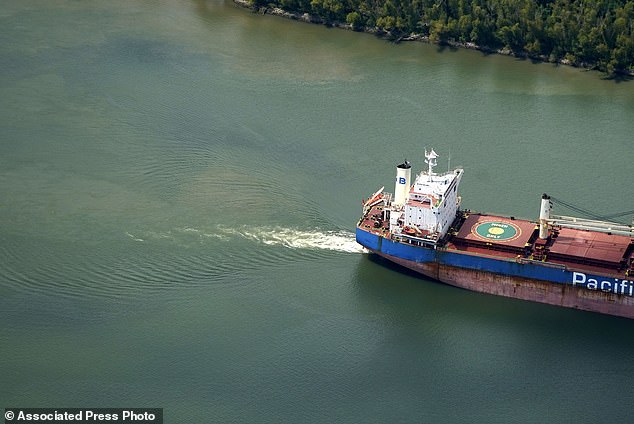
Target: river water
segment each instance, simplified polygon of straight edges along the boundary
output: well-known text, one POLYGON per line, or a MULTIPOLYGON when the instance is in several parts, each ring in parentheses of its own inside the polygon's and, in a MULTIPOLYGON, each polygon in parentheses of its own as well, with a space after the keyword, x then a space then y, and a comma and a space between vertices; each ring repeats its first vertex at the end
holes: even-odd
POLYGON ((633 208, 634 82, 607 81, 594 72, 414 43, 395 46, 372 36, 253 14, 226 1, 114 0, 107 2, 59 0, 3 0, 0 18, 0 407, 163 407, 167 423, 218 422, 444 422, 448 423, 631 422, 634 393, 634 321, 467 292, 429 281, 368 256, 355 244, 353 233, 362 200, 384 184, 391 192, 396 164, 406 158, 422 170, 425 146, 440 153, 439 167, 464 165, 463 206, 473 209, 535 219, 543 191, 605 215, 633 208))

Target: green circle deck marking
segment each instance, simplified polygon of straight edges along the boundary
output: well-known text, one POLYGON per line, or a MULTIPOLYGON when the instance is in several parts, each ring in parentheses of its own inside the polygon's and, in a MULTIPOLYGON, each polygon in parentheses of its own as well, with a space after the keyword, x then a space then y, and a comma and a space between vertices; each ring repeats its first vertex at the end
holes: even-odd
POLYGON ((496 241, 505 242, 514 240, 521 235, 521 229, 514 224, 507 222, 492 221, 488 222, 483 222, 477 223, 472 227, 471 231, 477 238, 488 241, 496 241))

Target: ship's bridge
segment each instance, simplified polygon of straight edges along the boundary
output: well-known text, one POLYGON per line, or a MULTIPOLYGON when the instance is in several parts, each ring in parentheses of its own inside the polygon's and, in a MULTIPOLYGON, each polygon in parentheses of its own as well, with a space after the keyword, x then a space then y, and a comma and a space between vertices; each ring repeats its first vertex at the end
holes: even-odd
POLYGON ((436 164, 437 155, 433 150, 425 153, 428 170, 419 174, 410 188, 398 220, 393 216, 391 222, 391 230, 397 233, 403 230, 413 229, 428 234, 433 234, 435 239, 443 238, 456 216, 460 201, 458 194, 458 188, 463 172, 460 168, 446 173, 438 174, 433 173, 433 168, 436 164))

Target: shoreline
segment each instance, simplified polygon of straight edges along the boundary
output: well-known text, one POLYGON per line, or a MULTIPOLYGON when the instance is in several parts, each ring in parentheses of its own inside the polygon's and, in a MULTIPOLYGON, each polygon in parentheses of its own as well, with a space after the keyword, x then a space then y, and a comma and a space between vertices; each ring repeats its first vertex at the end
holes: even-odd
POLYGON ((253 13, 266 14, 313 24, 323 25, 345 30, 372 34, 383 39, 397 44, 401 42, 421 42, 434 45, 443 46, 447 46, 451 48, 460 48, 479 51, 485 54, 495 54, 544 63, 551 63, 557 65, 564 65, 587 71, 595 71, 605 75, 605 79, 614 79, 620 76, 630 77, 634 76, 634 70, 620 72, 610 75, 598 69, 596 65, 590 65, 583 63, 576 63, 565 59, 553 60, 543 55, 518 54, 507 48, 493 49, 470 42, 459 42, 451 40, 439 42, 433 41, 427 36, 420 34, 412 33, 408 35, 395 35, 377 28, 364 27, 356 31, 351 24, 339 22, 329 22, 325 21, 319 17, 308 13, 290 12, 278 7, 271 8, 269 7, 255 7, 247 0, 232 0, 235 5, 253 11, 253 13))

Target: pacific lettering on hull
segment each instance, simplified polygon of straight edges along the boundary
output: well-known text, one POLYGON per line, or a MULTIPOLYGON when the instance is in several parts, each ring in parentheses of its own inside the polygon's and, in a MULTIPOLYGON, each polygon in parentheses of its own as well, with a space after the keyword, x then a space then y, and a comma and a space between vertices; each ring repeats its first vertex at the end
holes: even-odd
POLYGON ((572 286, 577 286, 584 287, 590 290, 598 290, 604 292, 630 296, 634 297, 634 281, 630 280, 615 278, 611 280, 600 280, 591 276, 590 277, 583 273, 577 272, 573 272, 572 282, 572 286))

